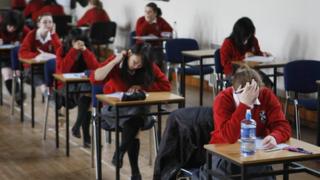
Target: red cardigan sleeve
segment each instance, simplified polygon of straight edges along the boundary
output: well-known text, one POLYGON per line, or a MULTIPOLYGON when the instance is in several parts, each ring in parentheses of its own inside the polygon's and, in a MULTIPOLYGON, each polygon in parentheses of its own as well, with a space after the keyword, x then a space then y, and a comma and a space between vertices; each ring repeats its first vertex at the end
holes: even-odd
POLYGON ((93 70, 97 69, 100 65, 95 56, 89 49, 86 49, 86 50, 82 52, 83 57, 89 70, 93 70))
POLYGON ((235 60, 234 58, 235 56, 233 50, 233 46, 231 41, 227 39, 223 41, 223 43, 220 50, 220 61, 223 68, 223 71, 225 75, 231 75, 232 73, 232 64, 231 62, 235 60))
POLYGON ((144 29, 146 29, 146 28, 149 24, 144 18, 144 16, 140 17, 137 21, 136 26, 136 34, 137 36, 141 36, 145 35, 145 33, 144 29))
POLYGON ((155 82, 146 90, 149 91, 169 91, 171 90, 171 86, 169 81, 168 79, 165 75, 156 64, 153 64, 153 71, 155 78, 155 82))
POLYGON ((19 50, 19 57, 29 59, 36 57, 36 56, 40 53, 32 50, 32 45, 34 44, 35 38, 35 30, 34 30, 30 32, 29 32, 22 42, 22 43, 19 50))
MULTIPOLYGON (((100 81, 95 80, 95 71, 93 71, 91 72, 89 77, 91 84, 102 84, 102 85, 106 82, 107 82, 110 76, 110 75, 115 68, 113 68, 106 78, 104 80, 100 81)), ((114 55, 109 56, 103 63, 100 63, 99 68, 104 66, 111 62, 116 56, 114 55)))
POLYGON ((91 11, 90 10, 88 11, 83 15, 81 19, 78 20, 77 24, 78 28, 80 26, 88 25, 90 20, 92 18, 91 15, 90 11, 91 13, 91 11))
POLYGON ((158 18, 160 25, 161 23, 161 32, 171 32, 174 30, 172 28, 167 21, 160 17, 158 18))
POLYGON ((56 68, 58 73, 66 73, 70 72, 75 62, 77 56, 79 52, 79 51, 73 48, 70 49, 67 54, 63 57, 62 54, 63 50, 61 46, 57 51, 56 56, 57 54, 56 59, 57 64, 56 68))

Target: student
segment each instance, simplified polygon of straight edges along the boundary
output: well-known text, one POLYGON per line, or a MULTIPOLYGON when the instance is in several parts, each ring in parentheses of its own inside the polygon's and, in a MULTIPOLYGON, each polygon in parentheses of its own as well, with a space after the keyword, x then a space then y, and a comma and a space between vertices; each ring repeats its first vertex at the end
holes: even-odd
POLYGON ((24 0, 11 0, 11 9, 19 10, 22 11, 26 6, 26 1, 24 0))
MULTIPOLYGON (((57 51, 57 58, 56 73, 70 73, 83 72, 86 70, 94 70, 99 67, 99 64, 93 53, 90 50, 89 41, 87 37, 83 35, 80 29, 73 29, 70 33, 66 38, 63 44, 57 51)), ((74 96, 70 98, 77 98, 77 100, 73 100, 73 102, 78 102, 78 112, 76 121, 72 129, 72 135, 78 138, 81 138, 80 130, 80 126, 82 126, 83 137, 84 147, 90 147, 91 141, 89 130, 91 114, 89 110, 91 102, 91 97, 85 95, 79 96, 74 96)), ((77 86, 73 85, 68 86, 70 91, 76 90, 79 91, 90 91, 90 85, 86 84, 81 84, 77 86)), ((58 85, 59 90, 61 94, 64 94, 65 90, 61 81, 58 85)))
MULTIPOLYGON (((232 82, 232 86, 219 93, 215 99, 213 105, 214 130, 211 134, 210 144, 215 144, 236 143, 240 137, 241 121, 245 118, 246 110, 251 108, 252 118, 257 122, 256 131, 256 136, 263 138, 262 144, 265 149, 269 149, 274 148, 277 144, 286 142, 291 137, 291 128, 282 111, 281 105, 278 99, 270 89, 263 87, 261 78, 255 70, 248 68, 238 68, 233 77, 232 82)), ((215 155, 212 160, 212 166, 215 171, 223 176, 240 173, 240 168, 228 161, 215 155)), ((253 172, 257 173, 272 170, 271 166, 261 166, 255 167, 246 168, 248 172, 253 172)), ((267 177, 264 179, 274 179, 274 177, 267 177)))
MULTIPOLYGON (((2 17, 2 21, 0 23, 0 45, 5 44, 16 44, 17 46, 13 48, 10 52, 10 55, 8 54, 3 55, 5 56, 1 56, 1 72, 7 89, 10 94, 16 93, 16 101, 19 105, 21 100, 20 98, 19 91, 20 93, 18 84, 16 84, 16 92, 12 92, 12 86, 13 72, 11 66, 11 62, 10 58, 14 58, 17 62, 18 61, 17 54, 19 47, 19 45, 30 30, 25 26, 24 25, 24 20, 22 14, 19 12, 14 10, 10 10, 2 17)), ((17 74, 19 74, 18 71, 17 74)))
POLYGON ((90 3, 91 8, 87 11, 77 23, 77 26, 89 26, 97 22, 106 22, 110 21, 110 19, 107 13, 103 8, 103 5, 101 1, 99 0, 90 0, 89 5, 90 3))
MULTIPOLYGON (((161 17, 162 13, 161 9, 154 3, 152 2, 146 5, 145 10, 145 15, 139 18, 136 23, 136 36, 141 36, 154 35, 160 37, 162 32, 168 32, 172 33, 172 27, 161 17)), ((163 60, 164 62, 164 56, 162 47, 162 43, 159 41, 157 42, 149 42, 153 45, 154 49, 154 59, 161 69, 164 69, 164 65, 163 60)), ((144 42, 138 40, 135 42, 139 44, 142 43, 144 42)))
MULTIPOLYGON (((19 50, 19 57, 25 59, 33 59, 35 58, 43 53, 50 53, 55 54, 56 50, 61 46, 61 43, 59 38, 55 30, 55 25, 53 21, 52 16, 51 14, 44 14, 40 16, 39 15, 37 22, 37 28, 29 32, 25 38, 24 39, 19 50)), ((36 75, 35 77, 34 75, 34 82, 33 82, 35 86, 41 86, 41 92, 44 93, 46 89, 45 87, 44 80, 43 76, 36 75)), ((24 64, 24 68, 26 69, 26 76, 30 78, 30 70, 28 65, 24 64)))
MULTIPOLYGON (((243 61, 247 57, 256 55, 261 56, 267 56, 271 55, 270 53, 262 52, 260 49, 258 41, 255 35, 255 27, 252 21, 247 17, 243 17, 237 20, 234 25, 233 30, 230 36, 225 39, 222 45, 220 50, 221 60, 221 64, 223 68, 224 73, 229 79, 238 66, 231 63, 237 61, 243 61)), ((267 87, 272 87, 273 84, 269 78, 261 71, 258 72, 263 76, 263 81, 267 87)))
POLYGON ((23 12, 24 17, 27 19, 27 18, 31 18, 33 13, 37 12, 39 10, 43 7, 44 1, 45 0, 33 0, 29 1, 29 2, 23 12))
POLYGON ((43 15, 41 14, 49 13, 53 16, 65 15, 64 11, 63 6, 62 6, 55 1, 57 0, 44 0, 43 7, 39 10, 36 12, 32 14, 32 18, 34 22, 37 20, 38 16, 43 15))
MULTIPOLYGON (((170 91, 170 84, 167 78, 160 70, 157 65, 152 62, 150 58, 151 49, 149 45, 140 44, 133 47, 126 52, 123 52, 119 55, 109 57, 102 66, 95 71, 92 78, 95 81, 100 81, 104 80, 106 82, 103 89, 105 94, 108 94, 121 91, 122 92, 150 91, 170 91)), ((140 142, 137 136, 139 131, 142 129, 146 129, 151 128, 153 124, 150 120, 150 118, 145 118, 144 114, 148 112, 149 108, 147 107, 132 107, 128 108, 120 108, 120 115, 133 115, 129 118, 121 118, 119 123, 122 130, 122 140, 119 149, 119 155, 120 159, 119 163, 119 167, 122 167, 122 162, 125 153, 127 150, 132 173, 131 180, 140 180, 141 178, 140 171, 138 165, 138 159, 140 144, 140 142)), ((114 108, 110 106, 104 106, 102 110, 102 115, 108 126, 114 128, 115 124, 115 119, 111 117, 116 113, 114 108)), ((115 153, 111 162, 116 166, 116 157, 115 153)))

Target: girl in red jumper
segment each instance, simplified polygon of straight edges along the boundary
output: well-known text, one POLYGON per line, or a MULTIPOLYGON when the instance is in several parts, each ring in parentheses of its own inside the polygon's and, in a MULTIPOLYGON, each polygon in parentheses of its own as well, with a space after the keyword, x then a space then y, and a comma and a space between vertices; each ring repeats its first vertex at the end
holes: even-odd
POLYGON ((64 11, 63 6, 62 6, 55 1, 57 0, 44 0, 43 7, 39 10, 32 14, 32 20, 35 22, 39 16, 46 13, 50 13, 53 16, 65 15, 64 11))
MULTIPOLYGON (((239 19, 234 25, 233 30, 230 36, 225 39, 222 45, 220 50, 221 64, 223 68, 224 74, 230 79, 232 75, 235 71, 238 66, 231 63, 237 61, 243 61, 246 57, 255 56, 253 55, 262 56, 267 56, 271 55, 270 53, 262 52, 260 49, 258 41, 255 35, 255 27, 252 21, 247 17, 243 17, 239 19)), ((262 71, 258 71, 263 78, 263 81, 267 87, 272 87, 272 82, 262 71)))
POLYGON ((24 10, 24 9, 26 6, 26 1, 24 0, 11 0, 11 9, 13 9, 20 10, 20 11, 24 10))
MULTIPOLYGON (((136 45, 127 52, 123 52, 117 56, 111 56, 103 65, 95 71, 93 79, 96 81, 100 81, 104 80, 106 83, 104 86, 104 93, 107 94, 115 92, 127 92, 144 91, 170 91, 170 84, 168 80, 158 67, 158 66, 153 63, 150 58, 151 49, 149 45, 136 45)), ((140 142, 137 136, 140 129, 146 129, 151 128, 153 123, 149 118, 145 118, 144 114, 148 112, 149 107, 131 107, 129 108, 120 108, 120 115, 130 115, 133 117, 127 118, 121 118, 119 123, 122 129, 122 139, 119 151, 120 162, 119 167, 122 167, 122 161, 125 153, 127 150, 132 173, 131 180, 140 180, 141 177, 138 165, 139 146, 140 142)), ((111 128, 115 128, 115 119, 111 118, 115 113, 115 109, 110 106, 105 106, 102 110, 103 119, 105 120, 107 125, 111 128)), ((116 157, 115 153, 111 162, 116 166, 116 157)))
MULTIPOLYGON (((277 144, 286 142, 291 137, 291 128, 288 121, 286 120, 279 100, 269 88, 262 87, 262 81, 260 76, 255 70, 248 68, 239 68, 233 76, 232 86, 219 93, 215 99, 213 105, 213 110, 214 114, 213 116, 215 129, 212 133, 210 143, 215 144, 236 143, 240 137, 241 122, 245 117, 246 110, 251 108, 252 118, 257 122, 256 131, 256 135, 263 138, 262 145, 263 143, 263 148, 268 149, 274 148, 277 144)), ((226 176, 240 173, 240 168, 228 161, 215 155, 212 160, 212 166, 215 171, 222 176, 226 176)), ((255 167, 246 168, 248 172, 253 172, 257 173, 272 170, 271 166, 261 166, 255 167)), ((265 178, 256 178, 259 179, 274 179, 274 177, 267 177, 265 178)))
MULTIPOLYGON (((99 64, 93 53, 90 50, 89 41, 87 37, 83 35, 81 29, 73 29, 70 33, 66 38, 63 44, 57 51, 57 58, 56 73, 70 73, 83 72, 86 70, 94 70, 99 67, 99 64)), ((72 98, 67 100, 70 102, 77 102, 78 106, 78 112, 76 121, 72 129, 72 133, 76 138, 81 138, 80 130, 80 126, 82 126, 83 138, 84 143, 84 147, 90 147, 91 141, 89 130, 91 114, 89 110, 91 102, 91 97, 84 95, 80 96, 76 95, 69 98, 72 98)), ((69 91, 90 91, 90 85, 86 84, 80 84, 76 86, 74 84, 69 86, 69 91)), ((62 83, 58 83, 58 87, 60 90, 60 94, 64 94, 65 90, 62 83)), ((59 101, 59 106, 63 105, 65 100, 61 95, 59 101)))
POLYGON ((99 0, 90 0, 90 3, 91 7, 82 17, 77 23, 77 26, 89 26, 97 22, 106 22, 110 21, 110 19, 107 13, 103 8, 103 5, 101 1, 99 0))
MULTIPOLYGON (((18 55, 19 45, 20 43, 24 38, 30 30, 25 26, 24 25, 24 20, 22 15, 20 12, 13 10, 9 10, 2 18, 2 22, 0 22, 0 45, 5 44, 15 44, 16 46, 12 49, 11 50, 9 55, 9 53, 5 54, 1 54, 1 72, 7 89, 10 94, 15 93, 16 93, 16 101, 19 105, 20 104, 21 98, 19 94, 19 87, 17 83, 16 86, 16 92, 12 92, 12 83, 13 73, 11 64, 11 60, 18 61, 18 55)), ((17 75, 21 74, 19 73, 21 72, 17 71, 17 75)))
MULTIPOLYGON (((136 35, 139 36, 143 36, 154 35, 160 37, 163 32, 167 32, 172 33, 172 27, 161 17, 162 13, 161 9, 154 3, 153 2, 148 4, 147 4, 145 8, 145 15, 139 18, 136 23, 136 35)), ((162 47, 162 43, 163 42, 160 41, 156 42, 150 42, 152 45, 154 49, 153 48, 154 59, 156 63, 163 71, 164 69, 164 65, 163 60, 164 62, 164 56, 162 47)), ((142 43, 144 42, 137 40, 136 42, 137 44, 142 43)))
MULTIPOLYGON (((24 39, 19 50, 19 58, 24 59, 31 60, 43 55, 45 53, 55 54, 56 51, 61 45, 60 39, 55 31, 55 25, 53 22, 52 15, 50 14, 42 14, 44 15, 38 17, 37 26, 38 28, 31 31, 30 31, 24 39)), ((36 86, 41 86, 41 92, 44 93, 46 89, 44 82, 44 77, 40 75, 35 75, 33 84, 36 86)), ((30 76, 30 70, 28 65, 24 64, 24 66, 26 73, 26 77, 30 76)))

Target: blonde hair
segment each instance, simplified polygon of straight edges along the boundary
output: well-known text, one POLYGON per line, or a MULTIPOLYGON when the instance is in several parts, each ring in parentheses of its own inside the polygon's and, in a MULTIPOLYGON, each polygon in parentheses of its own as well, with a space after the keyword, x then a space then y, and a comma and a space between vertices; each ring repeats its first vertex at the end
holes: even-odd
POLYGON ((259 87, 264 86, 262 79, 258 72, 251 68, 247 66, 243 66, 238 68, 232 78, 232 85, 234 89, 238 89, 240 86, 243 87, 245 86, 247 82, 251 82, 253 78, 256 81, 259 87))
POLYGON ((103 9, 103 3, 99 0, 91 0, 91 3, 99 9, 103 9))

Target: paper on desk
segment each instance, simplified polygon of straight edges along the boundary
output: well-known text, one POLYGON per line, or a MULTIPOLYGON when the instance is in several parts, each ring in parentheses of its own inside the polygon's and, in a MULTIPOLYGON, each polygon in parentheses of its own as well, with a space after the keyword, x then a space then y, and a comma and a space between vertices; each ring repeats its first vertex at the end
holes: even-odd
POLYGON ((153 40, 158 39, 160 38, 156 36, 151 34, 152 35, 142 36, 134 36, 135 39, 146 40, 153 40))
MULTIPOLYGON (((256 141, 256 149, 259 149, 264 150, 262 143, 263 139, 259 138, 257 138, 256 141)), ((286 147, 290 145, 282 143, 281 144, 277 144, 277 146, 271 149, 268 149, 268 151, 272 151, 274 149, 284 149, 282 148, 286 147)))
POLYGON ((14 44, 2 44, 4 45, 0 45, 0 49, 11 49, 17 46, 14 44))
POLYGON ((274 60, 276 58, 273 56, 267 56, 269 57, 263 56, 249 56, 251 57, 247 57, 246 56, 245 61, 262 62, 262 63, 265 62, 270 62, 274 60))
POLYGON ((64 73, 63 76, 65 78, 75 79, 76 78, 81 78, 86 77, 86 76, 84 72, 80 73, 64 73))
POLYGON ((107 97, 111 97, 115 98, 122 99, 124 92, 117 92, 109 94, 106 95, 107 97))
POLYGON ((47 53, 42 53, 38 54, 35 58, 35 61, 39 62, 42 61, 48 61, 48 60, 56 58, 56 55, 55 54, 47 53))

